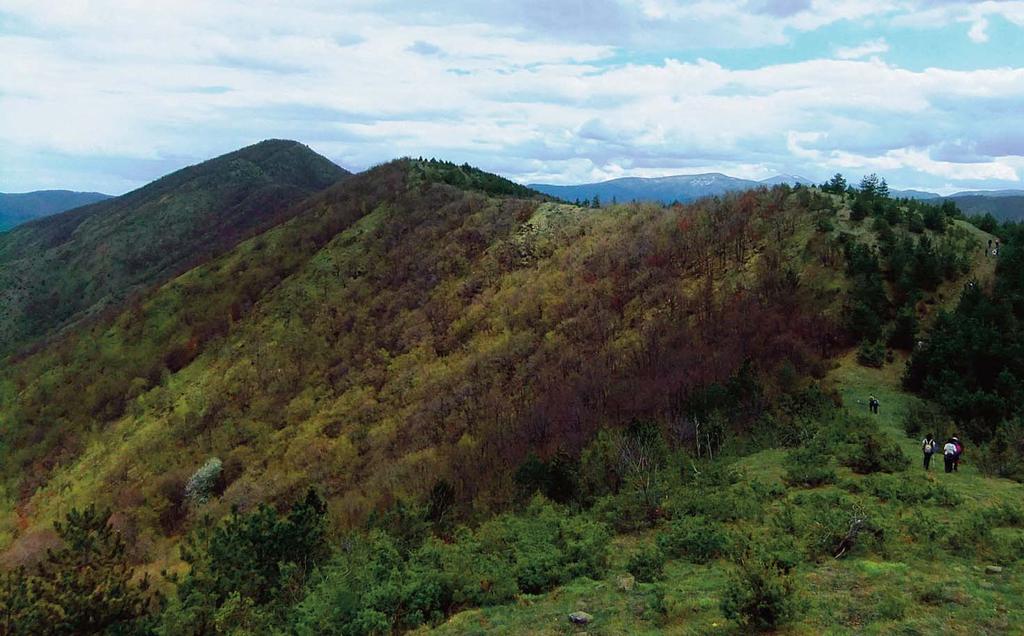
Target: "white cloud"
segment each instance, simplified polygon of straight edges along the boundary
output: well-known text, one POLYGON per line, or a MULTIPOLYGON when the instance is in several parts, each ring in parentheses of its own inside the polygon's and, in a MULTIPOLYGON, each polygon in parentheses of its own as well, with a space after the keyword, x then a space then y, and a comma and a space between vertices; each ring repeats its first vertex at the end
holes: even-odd
POLYGON ((856 46, 850 47, 840 47, 836 49, 836 57, 843 59, 857 59, 865 57, 872 56, 887 52, 891 49, 884 38, 873 39, 856 46))
POLYGON ((984 43, 989 40, 986 30, 988 27, 988 20, 984 18, 979 18, 973 23, 968 32, 968 36, 974 43, 984 43))
MULTIPOLYGON (((712 171, 759 177, 780 171, 823 177, 838 169, 894 170, 906 178, 1015 181, 1022 166, 1007 157, 937 161, 929 150, 952 138, 968 142, 999 127, 1012 126, 1024 105, 1024 68, 910 71, 877 58, 898 40, 878 38, 832 52, 838 57, 734 69, 707 58, 688 62, 685 53, 651 61, 635 38, 652 33, 717 40, 736 46, 785 43, 795 34, 843 21, 887 19, 918 3, 860 1, 759 3, 762 12, 748 10, 748 0, 699 1, 657 0, 587 3, 627 16, 620 27, 634 39, 571 37, 545 30, 544 3, 531 1, 507 4, 507 21, 483 12, 489 3, 467 2, 449 17, 440 7, 425 15, 388 9, 388 2, 309 0, 298 8, 269 0, 207 2, 159 0, 144 4, 120 0, 60 3, 55 8, 23 0, 0 0, 0 9, 27 26, 19 33, 0 31, 0 113, 0 191, 27 177, 5 165, 36 165, 54 155, 67 164, 114 160, 196 160, 271 136, 298 138, 356 170, 401 154, 432 154, 470 161, 523 180, 571 180, 635 174, 712 171)), ((948 3, 925 17, 936 24, 985 21, 996 15, 1024 24, 1023 2, 948 3)), ((97 188, 96 171, 67 169, 67 187, 97 188)), ((144 178, 122 171, 108 177, 111 190, 144 178)), ((57 179, 57 168, 39 179, 57 179)))

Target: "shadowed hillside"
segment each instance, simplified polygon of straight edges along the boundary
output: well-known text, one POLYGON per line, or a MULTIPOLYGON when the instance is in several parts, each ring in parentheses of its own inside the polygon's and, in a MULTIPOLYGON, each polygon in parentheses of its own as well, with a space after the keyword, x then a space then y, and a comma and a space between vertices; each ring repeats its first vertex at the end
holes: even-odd
POLYGON ((349 174, 295 141, 266 141, 177 172, 123 196, 22 225, 0 237, 0 355, 7 354, 73 322, 121 304, 133 294, 180 273, 247 238, 291 216, 291 205, 349 174))

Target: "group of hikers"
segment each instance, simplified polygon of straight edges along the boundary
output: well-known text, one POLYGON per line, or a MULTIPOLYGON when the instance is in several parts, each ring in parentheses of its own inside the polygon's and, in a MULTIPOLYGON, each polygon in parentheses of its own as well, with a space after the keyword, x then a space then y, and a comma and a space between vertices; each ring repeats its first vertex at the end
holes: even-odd
POLYGON ((1000 239, 988 239, 988 247, 986 255, 999 256, 1000 250, 1000 239))
MULTIPOLYGON (((930 469, 931 456, 939 452, 943 454, 945 473, 958 472, 964 448, 963 444, 957 435, 952 436, 943 446, 930 432, 921 443, 923 455, 923 466, 926 471, 930 469)), ((880 402, 872 394, 868 400, 869 411, 873 414, 879 414, 880 402)))
MULTIPOLYGON (((959 467, 964 448, 963 444, 955 434, 945 444, 941 446, 941 450, 944 460, 945 473, 957 472, 959 467)), ((923 462, 923 466, 925 470, 929 470, 932 455, 940 450, 940 443, 929 433, 922 442, 923 462)))

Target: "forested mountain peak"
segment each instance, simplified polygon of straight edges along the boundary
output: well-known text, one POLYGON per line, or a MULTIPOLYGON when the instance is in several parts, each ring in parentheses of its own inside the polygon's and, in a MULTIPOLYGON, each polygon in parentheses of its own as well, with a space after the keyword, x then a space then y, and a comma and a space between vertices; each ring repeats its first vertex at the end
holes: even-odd
POLYGON ((178 171, 128 194, 25 224, 0 236, 0 316, 0 356, 29 344, 70 323, 123 303, 131 294, 161 282, 229 248, 240 240, 291 217, 293 204, 351 174, 295 141, 268 140, 178 171))

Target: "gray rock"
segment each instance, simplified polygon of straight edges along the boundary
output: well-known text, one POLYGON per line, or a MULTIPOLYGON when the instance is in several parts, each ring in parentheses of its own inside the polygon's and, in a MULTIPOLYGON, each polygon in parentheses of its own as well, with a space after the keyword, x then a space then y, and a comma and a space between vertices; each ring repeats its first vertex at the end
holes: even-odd
POLYGON ((570 622, 574 624, 581 625, 587 625, 593 620, 593 616, 586 612, 581 611, 577 611, 572 613, 568 616, 570 622))
POLYGON ((1003 567, 999 566, 991 565, 985 566, 985 572, 988 574, 998 574, 1003 572, 1003 567))

